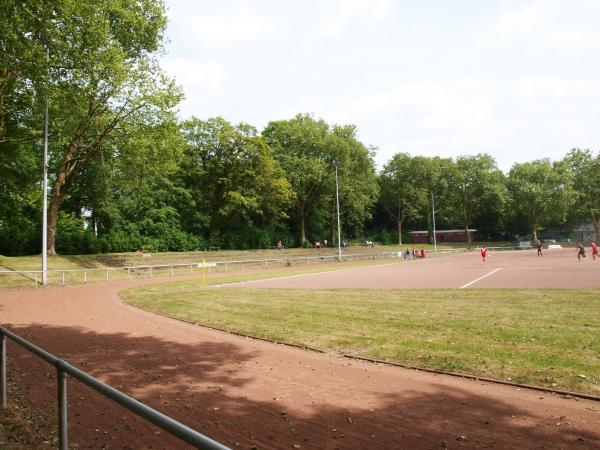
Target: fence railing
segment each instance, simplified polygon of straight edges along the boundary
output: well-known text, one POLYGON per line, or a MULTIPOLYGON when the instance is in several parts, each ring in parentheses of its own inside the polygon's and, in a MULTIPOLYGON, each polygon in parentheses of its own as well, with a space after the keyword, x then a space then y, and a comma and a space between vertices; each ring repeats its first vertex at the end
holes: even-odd
MULTIPOLYGON (((55 285, 61 285, 105 281, 115 281, 139 278, 172 277, 177 275, 194 274, 203 268, 208 272, 227 272, 252 268, 270 268, 306 264, 334 263, 339 259, 337 254, 325 255, 318 255, 311 256, 300 256, 260 259, 251 259, 205 262, 195 262, 171 264, 149 265, 141 265, 118 267, 75 269, 53 269, 47 271, 48 284, 55 285)), ((15 277, 13 285, 20 286, 31 283, 36 289, 42 280, 42 271, 36 270, 1 270, 0 276, 15 277)), ((403 256, 401 251, 399 252, 342 253, 341 261, 346 261, 390 258, 403 256)), ((434 254, 440 256, 478 250, 474 247, 470 248, 463 248, 439 250, 434 254)), ((497 251, 514 250, 523 250, 523 247, 488 247, 489 250, 497 251)), ((431 256, 433 251, 426 252, 431 256)))
POLYGON ((6 342, 8 338, 50 364, 56 367, 57 377, 58 420, 59 449, 68 450, 68 429, 67 374, 101 394, 185 442, 199 449, 216 450, 227 450, 227 447, 138 401, 128 396, 116 389, 100 381, 88 374, 49 353, 5 328, 0 326, 0 407, 7 408, 7 361, 6 342))

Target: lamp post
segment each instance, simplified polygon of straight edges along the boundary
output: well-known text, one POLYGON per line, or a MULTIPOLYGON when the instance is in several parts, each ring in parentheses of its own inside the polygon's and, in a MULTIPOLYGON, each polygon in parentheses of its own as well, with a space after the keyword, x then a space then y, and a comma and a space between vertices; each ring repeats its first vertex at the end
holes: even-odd
POLYGON ((341 243, 340 216, 339 209, 339 195, 338 172, 338 161, 334 160, 336 180, 336 194, 337 216, 337 220, 338 242, 338 259, 341 263, 342 260, 341 243))
POLYGON ((433 232, 434 252, 435 253, 437 253, 436 232, 435 215, 435 208, 433 191, 431 192, 432 206, 433 232))
MULTIPOLYGON (((43 174, 43 184, 42 191, 43 203, 42 248, 42 284, 47 285, 47 210, 48 204, 47 200, 48 180, 48 92, 46 91, 45 101, 44 124, 44 151, 43 174)), ((49 72, 49 50, 46 45, 47 68, 49 72)))

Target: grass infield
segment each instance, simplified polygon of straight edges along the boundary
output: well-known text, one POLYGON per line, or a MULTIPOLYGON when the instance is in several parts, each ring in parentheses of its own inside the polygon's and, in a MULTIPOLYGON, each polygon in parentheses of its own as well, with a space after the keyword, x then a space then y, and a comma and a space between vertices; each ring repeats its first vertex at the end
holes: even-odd
POLYGON ((451 289, 429 290, 379 290, 369 289, 297 290, 214 288, 200 289, 197 282, 179 282, 130 289, 121 293, 124 300, 131 304, 159 314, 200 324, 281 342, 297 344, 323 350, 398 362, 417 366, 498 378, 520 383, 533 384, 600 395, 600 291, 592 289, 547 289, 457 290, 451 289))

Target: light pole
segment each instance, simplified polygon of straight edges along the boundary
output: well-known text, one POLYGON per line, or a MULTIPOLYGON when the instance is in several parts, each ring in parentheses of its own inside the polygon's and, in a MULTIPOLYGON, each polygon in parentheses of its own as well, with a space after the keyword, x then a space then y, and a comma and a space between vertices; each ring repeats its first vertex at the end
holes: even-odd
POLYGON ((438 252, 437 251, 436 234, 435 215, 435 208, 433 191, 431 191, 432 207, 433 230, 434 253, 438 252))
POLYGON ((336 193, 337 215, 337 220, 338 242, 338 259, 341 263, 342 260, 341 243, 340 216, 339 209, 339 195, 338 172, 338 161, 334 160, 336 180, 336 193))
MULTIPOLYGON (((42 284, 47 285, 47 207, 48 171, 48 98, 47 85, 46 87, 44 121, 44 151, 43 174, 43 186, 42 191, 43 203, 42 248, 42 284)), ((47 68, 49 73, 49 50, 46 45, 47 68)))

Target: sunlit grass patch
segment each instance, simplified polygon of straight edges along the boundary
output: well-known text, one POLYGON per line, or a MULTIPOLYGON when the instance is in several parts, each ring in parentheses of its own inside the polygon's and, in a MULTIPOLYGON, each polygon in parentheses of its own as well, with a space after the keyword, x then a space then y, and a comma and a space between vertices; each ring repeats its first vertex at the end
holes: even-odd
POLYGON ((535 384, 600 395, 600 291, 595 289, 561 290, 385 290, 363 289, 295 290, 233 288, 221 289, 209 288, 201 289, 195 281, 130 289, 121 294, 131 304, 168 316, 200 324, 279 341, 316 348, 330 352, 340 352, 418 366, 499 378, 524 383, 535 384))

